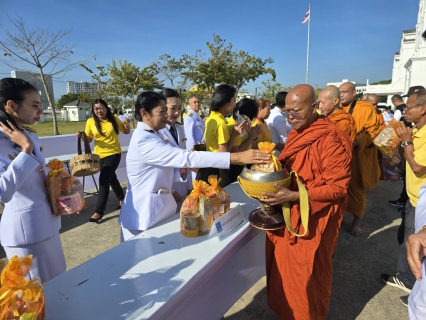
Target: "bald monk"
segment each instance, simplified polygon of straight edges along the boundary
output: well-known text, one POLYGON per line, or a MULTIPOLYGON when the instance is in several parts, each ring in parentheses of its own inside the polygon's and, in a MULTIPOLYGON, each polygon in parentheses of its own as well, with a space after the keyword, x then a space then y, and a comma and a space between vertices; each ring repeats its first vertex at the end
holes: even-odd
MULTIPOLYGON (((285 106, 288 122, 294 130, 289 131, 288 139, 279 159, 289 172, 296 171, 308 191, 310 208, 310 218, 307 237, 296 238, 286 228, 267 232, 266 245, 266 261, 268 306, 282 319, 289 320, 293 319, 302 320, 325 320, 331 293, 332 275, 332 258, 337 241, 340 227, 347 205, 347 189, 350 178, 351 141, 346 133, 339 129, 327 118, 317 114, 318 105, 315 101, 315 93, 313 87, 304 84, 295 87, 287 94, 285 106)), ((277 193, 262 193, 269 198, 261 200, 280 209, 284 202, 290 202, 291 212, 291 223, 296 232, 303 233, 299 204, 299 195, 296 180, 293 180, 289 189, 276 185, 277 193)))
POLYGON ((340 106, 340 93, 338 88, 333 85, 329 85, 322 90, 319 94, 318 98, 319 108, 321 110, 321 114, 329 119, 339 128, 346 132, 349 136, 352 142, 355 140, 355 134, 356 130, 355 126, 355 122, 352 116, 348 113, 342 110, 340 106))
POLYGON ((339 89, 340 93, 340 102, 343 110, 351 114, 355 121, 356 130, 355 149, 351 164, 352 178, 348 190, 349 201, 347 210, 355 216, 352 223, 350 232, 354 235, 361 235, 360 223, 365 211, 366 203, 366 199, 365 188, 370 188, 377 184, 380 178, 380 169, 378 161, 378 152, 373 143, 374 138, 384 129, 385 123, 378 116, 374 107, 369 103, 365 101, 357 101, 355 86, 353 83, 347 82, 341 85, 339 89), (367 164, 361 168, 359 163, 367 164))
POLYGON ((379 99, 377 95, 375 94, 367 94, 366 93, 365 98, 361 99, 372 104, 375 109, 379 119, 382 125, 382 121, 384 124, 385 122, 382 112, 377 108, 379 101, 379 99))

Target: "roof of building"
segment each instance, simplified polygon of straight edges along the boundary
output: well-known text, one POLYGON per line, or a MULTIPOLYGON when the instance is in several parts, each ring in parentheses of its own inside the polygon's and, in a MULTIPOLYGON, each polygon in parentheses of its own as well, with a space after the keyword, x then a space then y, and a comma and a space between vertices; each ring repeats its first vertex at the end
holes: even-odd
POLYGON ((84 101, 78 100, 74 100, 74 101, 64 104, 63 108, 64 107, 83 107, 90 108, 91 106, 90 104, 84 101))

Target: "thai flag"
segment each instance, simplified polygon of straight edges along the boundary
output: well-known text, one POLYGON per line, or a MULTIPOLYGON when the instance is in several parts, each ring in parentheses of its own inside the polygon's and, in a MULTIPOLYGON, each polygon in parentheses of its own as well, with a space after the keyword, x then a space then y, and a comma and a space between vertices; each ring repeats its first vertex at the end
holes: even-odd
POLYGON ((302 24, 304 24, 309 21, 310 17, 310 7, 307 12, 304 17, 304 18, 302 22, 302 24))

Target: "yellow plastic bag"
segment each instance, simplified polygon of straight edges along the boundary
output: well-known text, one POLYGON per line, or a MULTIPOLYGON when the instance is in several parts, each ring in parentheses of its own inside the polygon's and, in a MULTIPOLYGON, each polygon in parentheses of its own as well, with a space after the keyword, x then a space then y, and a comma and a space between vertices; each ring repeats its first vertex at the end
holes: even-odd
POLYGON ((63 171, 66 169, 62 166, 65 164, 57 159, 53 159, 46 165, 50 170, 47 175, 46 184, 49 199, 53 214, 58 215, 67 215, 76 213, 82 210, 85 206, 85 202, 83 186, 79 180, 63 171))
POLYGON ((27 280, 25 277, 28 275, 32 265, 32 255, 31 255, 20 258, 14 256, 11 258, 1 274, 0 303, 0 320, 18 319, 27 320, 42 320, 45 318, 44 311, 44 296, 43 287, 45 286, 40 284, 40 279, 27 280))
POLYGON ((213 223, 214 207, 214 201, 209 196, 205 194, 205 191, 209 185, 205 181, 199 180, 195 180, 192 182, 194 188, 184 201, 180 210, 181 226, 181 233, 188 237, 197 237, 209 233, 213 223))
POLYGON ((282 170, 282 166, 280 162, 276 157, 273 152, 276 145, 275 143, 267 142, 262 142, 258 144, 259 151, 260 150, 266 151, 271 155, 271 159, 266 163, 262 164, 254 164, 251 166, 251 170, 261 172, 271 172, 278 171, 282 170))
POLYGON ((221 179, 216 176, 218 175, 211 175, 207 178, 210 185, 206 190, 206 195, 207 195, 214 200, 214 218, 215 220, 226 213, 230 210, 230 206, 231 200, 230 196, 223 188, 219 186, 221 179))

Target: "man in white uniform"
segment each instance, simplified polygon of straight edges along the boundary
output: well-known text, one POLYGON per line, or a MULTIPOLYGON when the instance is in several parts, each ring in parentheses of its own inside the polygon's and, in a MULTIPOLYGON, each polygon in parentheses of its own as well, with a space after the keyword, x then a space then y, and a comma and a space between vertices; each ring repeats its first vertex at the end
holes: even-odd
MULTIPOLYGON (((191 150, 195 144, 204 143, 204 131, 205 127, 203 119, 200 117, 199 113, 201 106, 200 100, 197 96, 193 96, 189 98, 189 106, 190 108, 184 120, 184 128, 186 139, 186 149, 191 150)), ((192 172, 192 177, 194 181, 196 177, 196 173, 192 172)))
POLYGON ((285 115, 283 114, 285 107, 285 100, 288 92, 279 92, 276 96, 276 105, 271 111, 269 117, 265 121, 267 124, 272 137, 272 140, 276 145, 275 149, 281 152, 284 147, 285 143, 287 139, 288 132, 291 128, 291 126, 289 130, 285 115))

